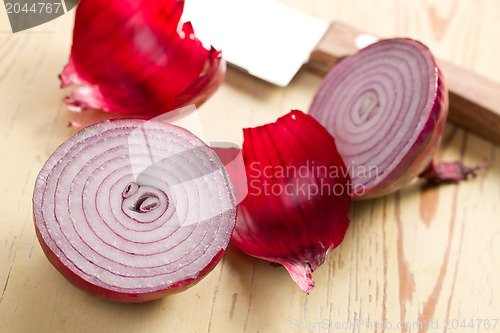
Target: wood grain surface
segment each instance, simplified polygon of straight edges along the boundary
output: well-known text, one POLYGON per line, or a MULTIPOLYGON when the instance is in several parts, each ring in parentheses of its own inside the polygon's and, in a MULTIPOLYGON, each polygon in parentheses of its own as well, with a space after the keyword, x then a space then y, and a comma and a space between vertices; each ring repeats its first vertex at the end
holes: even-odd
MULTIPOLYGON (((453 124, 447 124, 437 160, 461 160, 470 166, 490 160, 490 167, 474 179, 455 185, 429 187, 415 181, 397 193, 378 199, 354 203, 350 215, 352 221, 344 241, 313 274, 316 286, 308 297, 301 292, 283 268, 249 257, 231 246, 215 270, 194 287, 183 293, 145 304, 128 305, 109 303, 87 295, 71 285, 48 263, 36 239, 32 218, 31 196, 37 174, 50 154, 78 129, 67 127, 69 121, 88 122, 99 113, 76 114, 68 111, 61 99, 71 90, 60 90, 57 76, 68 59, 74 12, 27 31, 11 34, 4 8, 1 3, 0 15, 0 332, 401 332, 500 332, 500 147, 453 124)), ((280 0, 286 4, 327 21, 342 21, 384 37, 405 36, 416 38, 428 45, 437 56, 500 82, 500 0, 280 0)), ((230 141, 241 144, 243 128, 273 121, 293 108, 307 110, 322 77, 302 69, 287 88, 279 88, 229 68, 225 84, 200 110, 204 130, 210 141, 230 141)))

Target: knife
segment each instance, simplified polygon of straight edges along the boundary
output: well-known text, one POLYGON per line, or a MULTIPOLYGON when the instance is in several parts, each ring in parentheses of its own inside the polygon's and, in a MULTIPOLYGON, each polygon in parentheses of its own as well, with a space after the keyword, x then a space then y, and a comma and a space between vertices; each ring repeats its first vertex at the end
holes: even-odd
MULTIPOLYGON (((207 46, 211 45, 221 50, 228 63, 257 77, 279 86, 286 86, 304 64, 314 72, 324 75, 343 58, 376 41, 377 37, 363 32, 341 22, 328 23, 272 0, 187 0, 185 6, 182 21, 191 21, 197 37, 207 46)), ((487 79, 444 60, 438 59, 438 65, 442 71, 450 93, 450 107, 448 119, 478 134, 500 144, 500 83, 487 79)))

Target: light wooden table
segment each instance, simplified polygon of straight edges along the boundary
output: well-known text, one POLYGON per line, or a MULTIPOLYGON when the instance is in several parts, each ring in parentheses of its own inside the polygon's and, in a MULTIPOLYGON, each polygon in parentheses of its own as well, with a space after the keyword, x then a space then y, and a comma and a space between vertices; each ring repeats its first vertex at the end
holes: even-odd
MULTIPOLYGON (((215 270, 195 287, 181 294, 145 304, 129 305, 108 303, 87 295, 70 285, 47 261, 36 239, 32 219, 31 196, 35 179, 44 162, 57 146, 78 130, 66 126, 69 120, 82 120, 79 116, 68 111, 61 99, 69 92, 60 90, 58 76, 69 55, 73 13, 23 33, 11 34, 3 5, 0 14, 0 332, 376 332, 443 332, 448 319, 452 325, 473 322, 476 328, 458 328, 449 332, 500 332, 500 324, 492 328, 500 314, 500 147, 448 123, 438 158, 449 160, 459 159, 472 166, 491 158, 491 167, 475 179, 456 185, 429 188, 413 183, 397 193, 378 199, 354 204, 350 214, 352 221, 343 244, 329 255, 326 261, 313 275, 317 285, 308 297, 302 293, 283 269, 245 255, 231 246, 215 270), (411 325, 406 329, 398 328, 400 321, 411 325)), ((286 4, 325 20, 340 20, 382 36, 410 36, 424 41, 436 55, 500 82, 500 0, 396 0, 281 0, 286 4)), ((322 78, 305 70, 301 71, 288 88, 278 88, 230 69, 225 84, 199 111, 209 139, 242 142, 241 128, 273 121, 293 108, 306 110, 322 78)))

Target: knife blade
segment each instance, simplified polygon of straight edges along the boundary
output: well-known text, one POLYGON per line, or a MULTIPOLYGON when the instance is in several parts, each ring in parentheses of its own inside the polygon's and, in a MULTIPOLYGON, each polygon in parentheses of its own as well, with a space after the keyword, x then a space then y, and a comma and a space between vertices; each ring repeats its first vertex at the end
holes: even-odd
MULTIPOLYGON (((191 21, 197 37, 207 46, 211 45, 223 51, 223 55, 230 64, 255 76, 279 86, 287 86, 304 63, 314 72, 324 75, 345 57, 377 40, 375 36, 363 32, 355 28, 340 22, 328 23, 305 14, 272 0, 188 0, 185 5, 182 21, 191 21)), ((449 119, 454 122, 478 134, 500 144, 500 83, 487 79, 447 61, 438 59, 438 64, 442 71, 450 93, 450 102, 449 119)))
POLYGON ((242 69, 255 76, 279 86, 286 86, 296 73, 309 58, 311 52, 328 29, 327 23, 274 1, 262 0, 187 0, 185 4, 182 21, 191 21, 196 35, 207 47, 211 44, 217 49, 223 50, 223 56, 231 64, 242 69))

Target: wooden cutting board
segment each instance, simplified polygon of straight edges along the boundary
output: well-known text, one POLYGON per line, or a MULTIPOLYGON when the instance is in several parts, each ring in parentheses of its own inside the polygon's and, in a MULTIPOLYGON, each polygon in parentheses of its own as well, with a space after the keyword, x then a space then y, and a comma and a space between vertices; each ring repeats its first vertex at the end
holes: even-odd
MULTIPOLYGON (((444 332, 446 325, 475 325, 448 332, 499 332, 499 319, 500 226, 498 222, 500 197, 500 146, 452 123, 448 123, 437 159, 461 160, 469 166, 491 160, 490 168, 473 179, 459 184, 430 188, 415 182, 396 193, 379 199, 354 203, 350 215, 352 221, 343 244, 330 254, 325 262, 313 275, 317 285, 309 296, 304 295, 289 277, 284 269, 247 256, 231 246, 220 264, 199 284, 183 293, 146 304, 126 305, 103 302, 74 288, 47 261, 36 239, 32 219, 31 197, 37 173, 54 149, 78 130, 67 126, 69 121, 86 122, 97 113, 73 114, 61 101, 70 90, 60 90, 57 76, 69 57, 73 12, 25 33, 11 34, 2 3, 0 5, 0 332, 252 332, 374 332, 377 324, 386 323, 376 332, 444 332), (397 325, 409 325, 405 331, 397 325)), ((423 1, 310 0, 306 1, 281 0, 286 4, 327 21, 341 21, 381 36, 409 36, 424 41, 438 57, 493 80, 500 78, 498 59, 500 55, 500 2, 496 0, 470 1, 435 0, 423 1)), ((204 130, 209 140, 242 143, 241 129, 273 121, 293 108, 306 110, 322 78, 306 70, 301 71, 288 88, 278 88, 229 68, 225 84, 200 110, 204 130)))

